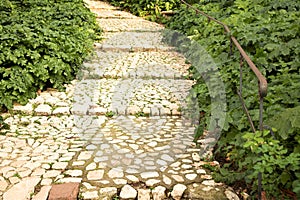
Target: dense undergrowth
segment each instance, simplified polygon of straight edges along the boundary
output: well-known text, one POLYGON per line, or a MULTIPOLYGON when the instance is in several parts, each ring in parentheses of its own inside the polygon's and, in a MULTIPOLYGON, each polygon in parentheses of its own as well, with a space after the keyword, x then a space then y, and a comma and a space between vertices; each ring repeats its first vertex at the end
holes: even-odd
POLYGON ((94 40, 100 32, 99 28, 96 24, 95 16, 85 6, 82 0, 64 0, 60 1, 52 0, 2 0, 0 4, 0 104, 0 108, 11 108, 14 102, 25 104, 29 98, 33 98, 38 90, 43 90, 48 87, 62 89, 64 84, 74 79, 76 72, 86 56, 91 52, 94 40))
POLYGON ((163 16, 161 15, 161 11, 169 11, 179 7, 180 5, 180 0, 173 0, 169 1, 159 0, 120 0, 122 1, 114 0, 108 0, 112 5, 117 6, 125 10, 129 11, 138 16, 143 17, 144 17, 149 20, 154 21, 158 21, 163 19, 163 16))
MULTIPOLYGON (((214 59, 217 64, 226 88, 227 114, 224 128, 215 153, 217 157, 226 159, 218 173, 214 174, 216 179, 231 184, 242 180, 251 188, 253 197, 257 189, 257 175, 262 172, 262 187, 267 193, 267 198, 278 198, 292 190, 300 196, 300 155, 300 117, 300 60, 299 46, 300 22, 299 4, 292 1, 283 1, 237 0, 235 1, 202 1, 194 6, 229 25, 233 34, 240 42, 243 47, 268 80, 269 86, 268 95, 264 101, 265 112, 264 117, 265 125, 274 129, 263 132, 249 133, 250 129, 246 116, 241 108, 241 104, 237 95, 239 76, 239 64, 240 56, 235 48, 230 56, 230 42, 222 27, 198 15, 190 9, 182 7, 169 23, 168 27, 181 31, 192 38, 205 48, 214 59)), ((245 63, 243 80, 244 84, 243 93, 244 99, 256 127, 258 127, 259 113, 259 103, 257 85, 257 80, 245 63)), ((193 87, 198 95, 199 104, 209 120, 209 94, 202 76, 193 68, 194 78, 199 82, 193 87)))
MULTIPOLYGON (((160 13, 163 11, 174 11, 180 8, 181 3, 180 0, 168 0, 170 1, 162 0, 120 0, 122 1, 116 0, 106 0, 109 2, 113 5, 116 6, 120 7, 122 9, 129 11, 134 14, 138 16, 143 17, 149 20, 159 22, 165 22, 168 20, 160 13)), ((192 3, 197 2, 197 0, 187 0, 187 2, 192 3)))
MULTIPOLYGON (((168 27, 183 32, 204 47, 214 59, 217 64, 226 88, 227 114, 224 128, 215 153, 218 158, 226 159, 218 173, 214 174, 216 179, 231 184, 241 180, 251 188, 253 197, 257 189, 257 179, 258 173, 262 173, 262 187, 267 193, 267 198, 278 198, 292 190, 299 196, 300 192, 300 155, 300 100, 300 54, 299 48, 300 20, 299 5, 293 1, 270 1, 250 0, 222 1, 202 1, 194 6, 229 25, 233 34, 240 42, 243 47, 257 66, 267 78, 269 85, 268 95, 264 101, 265 112, 264 117, 265 125, 272 129, 263 132, 249 133, 250 129, 246 116, 243 111, 236 91, 238 87, 240 55, 235 48, 230 56, 230 42, 222 27, 198 15, 193 11, 183 6, 168 24, 168 27)), ((244 63, 243 92, 245 102, 256 127, 258 127, 259 115, 259 103, 257 85, 257 79, 244 63)), ((209 120, 209 94, 202 77, 194 67, 193 71, 194 77, 199 82, 193 87, 198 95, 199 104, 209 120)))
MULTIPOLYGON (((264 119, 265 131, 252 134, 247 118, 242 109, 237 92, 239 81, 239 73, 240 55, 235 47, 230 54, 230 44, 229 35, 225 35, 222 27, 183 5, 179 6, 177 1, 167 7, 177 9, 176 14, 166 22, 167 27, 183 33, 204 48, 213 58, 222 77, 226 90, 227 112, 225 123, 215 153, 216 158, 223 161, 220 169, 216 169, 215 179, 229 184, 240 183, 244 184, 243 188, 248 188, 252 197, 256 198, 258 188, 257 183, 258 174, 262 173, 262 188, 266 193, 267 198, 281 198, 288 199, 296 196, 300 197, 300 80, 300 14, 299 10, 300 6, 295 0, 223 0, 219 1, 211 0, 201 0, 192 5, 230 26, 231 32, 237 39, 259 69, 267 78, 269 86, 267 96, 264 100, 264 119)), ((258 127, 259 115, 259 99, 256 78, 245 62, 243 66, 243 98, 256 127, 258 127)), ((204 126, 209 123, 211 105, 210 94, 202 74, 193 66, 190 70, 198 83, 192 88, 197 97, 201 113, 206 115, 206 121, 199 123, 204 126)), ((164 21, 157 17, 157 9, 154 5, 159 5, 160 10, 166 9, 164 1, 136 1, 132 0, 120 1, 111 1, 139 15, 154 15, 153 19, 164 21)), ((186 52, 194 50, 185 47, 186 52)))

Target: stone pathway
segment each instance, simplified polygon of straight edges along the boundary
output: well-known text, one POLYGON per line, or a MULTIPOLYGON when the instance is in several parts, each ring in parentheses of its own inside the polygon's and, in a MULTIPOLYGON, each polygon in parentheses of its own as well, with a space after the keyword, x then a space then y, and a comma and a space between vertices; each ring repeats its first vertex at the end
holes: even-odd
MULTIPOLYGON (((0 131, 0 199, 9 200, 46 200, 53 184, 64 183, 80 183, 79 199, 136 199, 141 200, 152 199, 156 200, 165 199, 238 199, 235 194, 222 183, 215 183, 207 170, 202 167, 204 164, 217 165, 217 162, 204 162, 200 157, 202 146, 197 146, 192 142, 195 126, 186 102, 193 81, 188 79, 187 65, 183 56, 175 52, 173 48, 168 46, 161 41, 161 25, 144 20, 100 1, 86 1, 91 10, 97 14, 97 20, 104 31, 103 41, 95 44, 95 52, 83 65, 77 79, 67 86, 65 92, 50 90, 44 92, 24 106, 15 106, 12 113, 4 113, 5 120, 11 127, 10 131, 0 131)), ((199 142, 203 145, 211 141, 211 138, 202 138, 199 142)))

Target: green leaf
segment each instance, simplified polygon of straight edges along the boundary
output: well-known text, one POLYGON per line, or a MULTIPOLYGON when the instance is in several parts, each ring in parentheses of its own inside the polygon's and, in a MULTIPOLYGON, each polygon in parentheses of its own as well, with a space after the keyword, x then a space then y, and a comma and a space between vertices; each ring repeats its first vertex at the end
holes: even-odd
POLYGON ((36 91, 47 85, 47 87, 62 88, 65 83, 75 78, 75 73, 79 68, 85 58, 93 49, 93 42, 100 30, 96 22, 95 15, 85 6, 81 0, 67 1, 60 1, 48 0, 44 1, 28 0, 21 2, 4 0, 4 3, 0 5, 0 53, 0 70, 1 92, 4 97, 0 99, 0 111, 2 107, 11 108, 14 101, 24 103, 35 95, 36 91))

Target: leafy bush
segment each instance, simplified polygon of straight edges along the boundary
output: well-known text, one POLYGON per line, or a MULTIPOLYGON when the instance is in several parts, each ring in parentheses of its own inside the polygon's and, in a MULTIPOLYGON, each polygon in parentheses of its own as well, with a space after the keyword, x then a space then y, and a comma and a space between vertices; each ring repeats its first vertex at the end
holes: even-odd
MULTIPOLYGON (((295 152, 289 153, 288 146, 282 146, 280 140, 275 139, 276 137, 272 136, 268 130, 263 132, 263 136, 259 131, 254 134, 252 133, 244 133, 241 138, 237 137, 228 144, 232 145, 226 148, 230 149, 233 144, 236 148, 230 150, 230 159, 234 160, 238 160, 238 165, 231 166, 236 171, 240 172, 240 178, 245 178, 247 184, 253 183, 255 188, 257 186, 255 181, 259 173, 262 173, 262 187, 267 191, 270 196, 276 197, 280 196, 280 192, 278 188, 273 185, 279 186, 279 188, 292 188, 292 186, 298 187, 298 191, 300 185, 296 186, 299 179, 299 170, 300 154, 295 152), (263 156, 256 156, 261 154, 263 156), (243 141, 237 141, 241 139, 243 141)), ((231 172, 228 168, 234 163, 230 162, 220 169, 221 178, 218 174, 215 178, 220 178, 220 180, 224 180, 224 178, 236 180, 236 177, 230 176, 231 172)), ((298 147, 300 141, 298 139, 298 147)))
MULTIPOLYGON (((204 47, 213 58, 217 64, 226 88, 227 114, 224 128, 216 153, 223 158, 230 158, 230 165, 225 165, 223 170, 238 169, 233 175, 224 177, 228 183, 243 179, 253 171, 252 167, 261 162, 265 163, 261 166, 264 170, 256 168, 256 172, 260 170, 265 173, 264 179, 270 179, 271 174, 268 165, 271 165, 272 171, 278 173, 279 177, 272 177, 272 180, 263 180, 264 188, 269 194, 278 194, 280 189, 291 189, 299 195, 299 168, 292 168, 297 160, 295 156, 299 151, 299 136, 298 121, 295 113, 299 112, 300 98, 300 53, 299 49, 300 41, 300 19, 299 4, 291 0, 236 0, 226 1, 200 0, 198 4, 194 4, 194 6, 229 25, 233 34, 238 40, 256 65, 268 79, 269 86, 268 95, 264 101, 265 112, 264 119, 267 125, 277 128, 276 139, 272 139, 269 134, 259 135, 259 133, 253 134, 253 138, 242 138, 250 129, 247 118, 242 109, 240 101, 236 91, 239 83, 239 70, 240 56, 236 48, 230 56, 230 42, 228 35, 224 35, 224 31, 222 27, 184 6, 178 12, 167 24, 169 28, 181 31, 204 47), (257 150, 252 149, 248 156, 249 148, 246 144, 247 139, 252 141, 259 138, 264 140, 257 150), (270 153, 276 153, 277 165, 266 156, 272 156, 264 152, 264 148, 270 148, 270 153), (247 165, 245 160, 252 159, 255 154, 257 159, 247 165), (283 181, 287 176, 280 176, 283 172, 289 175, 290 181, 283 181), (285 158, 290 156, 295 158, 290 164, 285 158), (259 151, 266 155, 258 158, 259 151), (281 145, 284 151, 276 152, 281 145), (273 146, 269 143, 276 143, 277 146, 273 146), (290 109, 295 109, 292 113, 290 109)), ((258 112, 259 107, 257 91, 257 80, 246 64, 243 66, 243 95, 247 107, 257 128, 259 119, 258 112)), ((201 112, 206 114, 208 120, 210 116, 210 95, 201 74, 195 68, 191 68, 197 83, 193 89, 198 98, 198 103, 201 107, 201 112)), ((248 180, 254 178, 248 176, 248 180)))
POLYGON ((254 134, 251 132, 245 132, 238 135, 234 135, 234 137, 226 142, 226 146, 223 146, 222 150, 227 153, 227 160, 218 171, 214 175, 215 181, 222 181, 230 184, 237 181, 241 181, 252 187, 252 194, 254 197, 254 193, 257 189, 257 177, 260 172, 262 175, 262 187, 267 193, 269 199, 281 196, 282 189, 288 189, 292 188, 296 194, 299 194, 300 186, 299 182, 300 168, 299 164, 300 160, 299 148, 300 146, 300 140, 299 135, 292 139, 294 147, 287 143, 292 140, 283 140, 277 132, 266 130, 263 133, 259 131, 254 134), (296 151, 291 151, 291 148, 299 149, 296 151))
POLYGON ((96 24, 95 16, 86 8, 82 0, 64 0, 60 1, 52 0, 2 0, 0 7, 0 103, 0 107, 12 108, 13 102, 18 102, 25 105, 29 98, 34 98, 38 89, 44 90, 46 87, 63 88, 63 84, 68 82, 73 79, 84 58, 91 52, 94 38, 100 31, 96 24))
MULTIPOLYGON (((282 2, 283 9, 279 10, 278 5, 272 1, 260 1, 265 3, 258 4, 258 0, 250 0, 246 1, 232 1, 226 4, 218 3, 208 3, 194 6, 212 15, 230 25, 234 35, 238 38, 241 44, 261 71, 265 74, 268 79, 269 85, 269 93, 265 100, 266 113, 265 118, 270 118, 286 108, 290 108, 299 105, 300 95, 299 89, 300 84, 299 65, 300 67, 298 44, 299 46, 299 11, 299 5, 286 1, 282 2), (285 9, 291 10, 283 15, 285 9), (244 8, 239 4, 244 4, 244 8), (288 90, 282 88, 289 88, 288 90)), ((247 120, 240 110, 239 100, 236 94, 236 90, 238 86, 239 74, 239 61, 240 57, 238 51, 230 57, 230 42, 224 32, 222 27, 213 22, 209 22, 206 18, 195 14, 191 9, 182 8, 182 11, 175 16, 169 24, 170 28, 182 31, 202 45, 213 56, 223 75, 223 80, 227 87, 227 94, 228 106, 232 106, 228 110, 228 118, 227 122, 237 128, 238 131, 249 129, 243 125, 247 120), (232 113, 235 106, 238 112, 232 113)), ((246 63, 244 66, 244 95, 247 106, 251 110, 251 113, 256 113, 257 89, 257 80, 248 69, 246 63)), ((194 71, 195 78, 201 82, 201 75, 194 71)), ((210 104, 205 101, 198 105, 206 105, 210 104)), ((258 121, 258 116, 253 116, 254 121, 258 121)), ((210 2, 204 0, 200 2, 210 2)))
POLYGON ((160 13, 162 11, 168 11, 173 10, 179 7, 180 3, 180 0, 173 0, 169 1, 161 0, 154 0, 156 1, 150 0, 126 0, 122 1, 114 0, 109 0, 109 2, 113 5, 120 7, 123 9, 127 10, 138 16, 145 17, 150 20, 155 21, 160 21, 162 17, 160 13))

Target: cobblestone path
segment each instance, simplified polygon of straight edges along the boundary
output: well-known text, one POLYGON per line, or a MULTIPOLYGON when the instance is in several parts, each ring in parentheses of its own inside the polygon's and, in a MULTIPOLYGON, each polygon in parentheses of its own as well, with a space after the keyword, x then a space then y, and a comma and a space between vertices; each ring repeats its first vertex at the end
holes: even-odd
MULTIPOLYGON (((80 183, 80 199, 137 199, 141 200, 152 199, 236 199, 233 193, 222 183, 215 183, 209 173, 201 166, 208 163, 200 159, 201 146, 197 146, 192 142, 195 127, 188 115, 184 113, 187 96, 194 81, 186 79, 188 66, 183 56, 175 52, 172 48, 161 42, 161 25, 150 22, 119 10, 101 1, 87 1, 91 10, 97 14, 97 20, 104 31, 102 42, 95 44, 95 52, 83 65, 77 79, 67 86, 65 92, 50 90, 41 93, 36 99, 32 99, 26 106, 15 105, 12 113, 3 114, 5 121, 12 127, 8 132, 2 131, 0 137, 0 199, 9 200, 21 200, 25 199, 46 200, 53 184, 73 182, 80 183)), ((200 141, 204 145, 211 140, 203 137, 200 141)))

